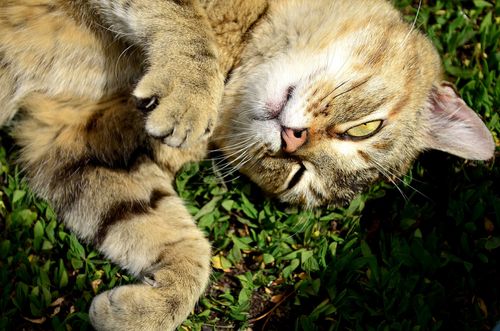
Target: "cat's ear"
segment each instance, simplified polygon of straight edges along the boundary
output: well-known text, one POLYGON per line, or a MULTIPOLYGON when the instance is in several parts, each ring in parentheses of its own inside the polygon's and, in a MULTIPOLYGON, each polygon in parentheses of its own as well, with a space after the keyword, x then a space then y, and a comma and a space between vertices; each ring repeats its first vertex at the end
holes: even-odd
POLYGON ((486 160, 492 158, 494 153, 495 145, 491 134, 477 114, 470 108, 466 104, 456 91, 451 83, 443 82, 438 86, 434 86, 431 93, 429 105, 426 110, 427 114, 427 128, 425 138, 425 143, 427 148, 435 149, 447 152, 466 159, 481 160, 486 160))

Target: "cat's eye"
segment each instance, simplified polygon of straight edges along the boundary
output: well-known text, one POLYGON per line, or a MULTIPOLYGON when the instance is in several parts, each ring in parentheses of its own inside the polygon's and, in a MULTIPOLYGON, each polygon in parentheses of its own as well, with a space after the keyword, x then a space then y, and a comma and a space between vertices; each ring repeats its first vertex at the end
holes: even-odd
POLYGON ((376 121, 372 121, 355 126, 345 131, 343 135, 344 135, 351 138, 358 139, 362 139, 367 138, 373 135, 378 132, 382 126, 383 121, 381 120, 374 120, 376 121))

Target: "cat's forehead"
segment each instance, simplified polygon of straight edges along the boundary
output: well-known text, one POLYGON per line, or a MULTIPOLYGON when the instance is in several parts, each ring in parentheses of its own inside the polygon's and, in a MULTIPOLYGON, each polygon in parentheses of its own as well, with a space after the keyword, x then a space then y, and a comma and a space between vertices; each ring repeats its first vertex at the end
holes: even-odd
POLYGON ((410 73, 402 73, 396 64, 392 69, 390 61, 385 69, 375 69, 369 66, 360 66, 359 61, 350 57, 342 51, 326 54, 323 59, 316 56, 316 62, 311 61, 310 74, 304 75, 298 79, 294 90, 295 96, 290 105, 290 113, 300 113, 307 118, 319 120, 326 123, 342 123, 357 120, 379 111, 385 116, 391 112, 392 105, 406 94, 411 92, 407 84, 412 78, 410 73))
MULTIPOLYGON (((434 54, 429 57, 424 49, 418 47, 413 43, 422 39, 418 36, 413 40, 405 41, 410 46, 394 45, 390 46, 372 45, 363 48, 343 44, 344 48, 334 45, 331 50, 326 51, 323 58, 315 64, 316 68, 311 68, 312 75, 306 76, 303 81, 303 89, 302 94, 306 101, 306 112, 315 117, 329 117, 332 122, 339 123, 353 121, 369 115, 377 111, 382 111, 385 117, 395 112, 395 104, 399 109, 403 109, 401 100, 409 98, 413 99, 422 97, 422 91, 427 91, 432 85, 437 75, 432 73, 434 54)), ((427 46, 427 43, 420 43, 419 46, 427 46)))

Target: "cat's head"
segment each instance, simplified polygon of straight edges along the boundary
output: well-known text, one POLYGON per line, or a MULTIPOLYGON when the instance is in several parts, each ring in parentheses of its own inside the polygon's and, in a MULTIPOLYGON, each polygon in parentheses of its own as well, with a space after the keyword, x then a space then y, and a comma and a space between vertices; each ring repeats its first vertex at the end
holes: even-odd
POLYGON ((449 84, 442 82, 442 71, 438 54, 426 37, 401 20, 399 13, 384 1, 363 0, 351 1, 321 1, 292 0, 272 2, 267 15, 254 30, 237 67, 233 71, 226 86, 220 121, 214 140, 231 164, 249 177, 266 191, 287 202, 309 206, 346 202, 379 178, 391 178, 403 175, 420 152, 427 149, 437 149, 470 159, 484 160, 493 157, 494 145, 491 135, 479 118, 463 101, 449 84))

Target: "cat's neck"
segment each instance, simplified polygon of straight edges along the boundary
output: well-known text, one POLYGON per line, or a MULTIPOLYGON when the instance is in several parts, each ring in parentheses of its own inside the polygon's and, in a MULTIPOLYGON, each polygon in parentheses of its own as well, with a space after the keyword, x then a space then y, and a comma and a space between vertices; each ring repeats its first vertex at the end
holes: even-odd
POLYGON ((249 33, 267 11, 268 5, 268 0, 236 0, 232 1, 222 0, 205 0, 201 3, 206 10, 208 18, 214 31, 215 37, 219 46, 221 69, 225 77, 238 62, 241 54, 249 38, 249 33))

